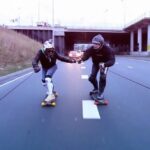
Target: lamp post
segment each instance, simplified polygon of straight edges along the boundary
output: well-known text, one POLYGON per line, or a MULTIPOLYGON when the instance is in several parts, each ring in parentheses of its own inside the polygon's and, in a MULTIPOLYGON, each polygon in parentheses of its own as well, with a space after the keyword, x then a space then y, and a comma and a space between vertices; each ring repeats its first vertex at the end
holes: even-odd
POLYGON ((126 15, 125 4, 125 0, 121 0, 123 9, 123 25, 125 28, 126 20, 126 15))
POLYGON ((105 9, 104 12, 104 25, 106 29, 107 23, 107 14, 109 10, 107 9, 105 9))
POLYGON ((38 0, 38 23, 40 20, 40 0, 38 0))
POLYGON ((52 27, 54 27, 54 0, 52 0, 52 27))
POLYGON ((54 7, 54 0, 52 0, 52 30, 53 28, 52 36, 52 40, 54 48, 55 46, 55 38, 54 31, 55 33, 54 29, 55 31, 54 26, 54 21, 55 23, 54 16, 54 10, 55 12, 54 7))

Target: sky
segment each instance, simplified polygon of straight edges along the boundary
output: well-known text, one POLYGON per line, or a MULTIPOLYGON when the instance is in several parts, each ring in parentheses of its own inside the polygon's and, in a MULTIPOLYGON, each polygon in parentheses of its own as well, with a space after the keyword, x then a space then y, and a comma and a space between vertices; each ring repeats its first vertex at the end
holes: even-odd
POLYGON ((31 25, 35 25, 39 22, 45 21, 51 25, 55 24, 59 24, 63 26, 74 27, 74 28, 78 27, 89 28, 121 28, 130 24, 139 18, 145 15, 150 17, 150 13, 149 0, 0 0, 1 5, 0 6, 0 25, 24 25, 26 26, 31 25))

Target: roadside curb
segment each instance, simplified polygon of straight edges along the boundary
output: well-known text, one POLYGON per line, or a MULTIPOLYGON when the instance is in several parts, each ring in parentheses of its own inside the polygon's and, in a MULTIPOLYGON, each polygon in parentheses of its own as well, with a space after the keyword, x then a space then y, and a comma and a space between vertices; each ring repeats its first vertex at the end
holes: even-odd
POLYGON ((27 73, 32 71, 33 70, 30 66, 30 68, 25 69, 17 71, 18 72, 11 73, 7 75, 0 77, 0 84, 1 84, 7 81, 22 75, 23 74, 27 73))
POLYGON ((134 56, 124 55, 120 56, 122 55, 117 55, 115 56, 121 57, 133 59, 139 60, 150 61, 150 57, 148 56, 134 56))

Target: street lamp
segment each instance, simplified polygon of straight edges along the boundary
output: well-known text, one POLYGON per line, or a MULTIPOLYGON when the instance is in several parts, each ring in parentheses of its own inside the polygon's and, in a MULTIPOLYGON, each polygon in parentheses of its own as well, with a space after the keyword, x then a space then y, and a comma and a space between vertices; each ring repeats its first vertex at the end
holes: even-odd
POLYGON ((125 4, 125 0, 121 0, 123 9, 123 25, 125 28, 126 20, 126 15, 125 4))
POLYGON ((54 20, 55 22, 54 17, 54 0, 52 0, 52 30, 53 28, 52 37, 53 45, 55 48, 55 38, 54 31, 55 33, 54 28, 54 20))
POLYGON ((54 0, 52 0, 52 27, 54 27, 54 0))
POLYGON ((40 22, 40 0, 38 0, 38 22, 40 22))
POLYGON ((107 9, 105 9, 104 12, 104 25, 106 29, 107 23, 107 14, 109 10, 107 9))

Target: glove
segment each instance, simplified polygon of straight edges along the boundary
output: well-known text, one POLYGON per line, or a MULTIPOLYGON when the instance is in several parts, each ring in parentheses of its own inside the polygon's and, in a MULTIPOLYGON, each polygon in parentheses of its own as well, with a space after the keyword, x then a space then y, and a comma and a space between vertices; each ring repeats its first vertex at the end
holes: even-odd
POLYGON ((71 63, 76 63, 76 60, 75 59, 71 59, 71 63))
POLYGON ((81 64, 82 60, 83 59, 79 59, 77 62, 79 63, 77 64, 81 64))
POLYGON ((36 66, 33 68, 35 73, 38 73, 40 71, 40 67, 38 66, 36 66))

